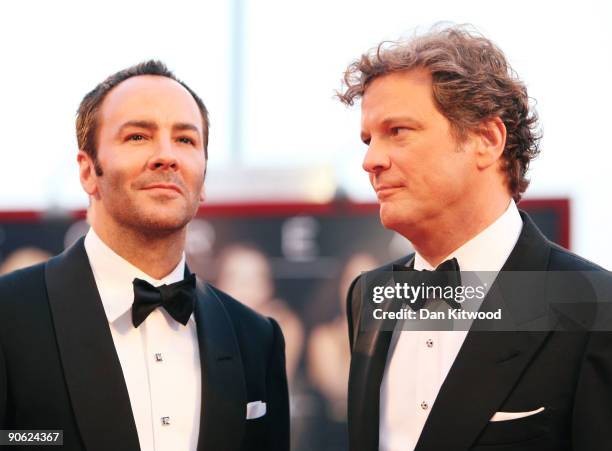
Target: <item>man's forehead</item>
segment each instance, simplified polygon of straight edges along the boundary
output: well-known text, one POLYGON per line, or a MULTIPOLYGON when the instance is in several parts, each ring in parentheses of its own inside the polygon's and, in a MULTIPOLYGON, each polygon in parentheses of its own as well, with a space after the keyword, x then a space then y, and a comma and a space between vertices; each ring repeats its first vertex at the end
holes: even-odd
POLYGON ((430 73, 424 69, 418 68, 413 70, 395 72, 377 77, 369 83, 364 92, 361 104, 362 121, 382 120, 386 117, 409 112, 416 114, 421 110, 430 106, 433 99, 432 80, 430 73))
POLYGON ((105 97, 100 107, 100 119, 124 118, 134 114, 146 114, 147 116, 164 115, 171 113, 181 117, 176 119, 201 122, 201 113, 192 95, 179 83, 165 76, 149 75, 141 75, 132 77, 115 86, 105 97))
POLYGON ((431 92, 432 86, 432 76, 428 70, 421 68, 417 68, 409 70, 398 71, 376 77, 368 83, 363 94, 362 105, 370 103, 381 97, 386 97, 393 98, 402 95, 408 95, 420 91, 431 92))

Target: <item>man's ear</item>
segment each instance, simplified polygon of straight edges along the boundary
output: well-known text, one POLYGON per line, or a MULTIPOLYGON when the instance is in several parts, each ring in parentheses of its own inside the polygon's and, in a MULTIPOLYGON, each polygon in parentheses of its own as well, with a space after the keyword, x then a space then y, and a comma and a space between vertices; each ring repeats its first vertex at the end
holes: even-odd
POLYGON ((94 163, 90 155, 80 149, 77 155, 77 161, 79 165, 79 172, 80 182, 85 192, 90 196, 95 196, 98 192, 97 181, 97 177, 94 163))
POLYGON ((482 122, 478 132, 479 139, 476 154, 476 161, 478 169, 486 169, 492 165, 497 164, 502 156, 506 142, 506 128, 502 120, 498 116, 482 122))

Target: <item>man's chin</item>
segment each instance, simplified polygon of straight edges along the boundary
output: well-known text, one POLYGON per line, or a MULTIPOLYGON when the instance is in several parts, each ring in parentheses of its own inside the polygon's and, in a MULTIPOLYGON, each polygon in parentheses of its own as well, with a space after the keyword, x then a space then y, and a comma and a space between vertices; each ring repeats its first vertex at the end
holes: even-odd
POLYGON ((409 213, 409 212, 402 208, 395 206, 381 204, 379 212, 381 223, 385 228, 399 232, 406 229, 407 226, 410 226, 413 219, 409 213))
POLYGON ((145 233, 162 234, 170 234, 178 231, 184 228, 190 221, 193 218, 183 210, 179 212, 162 207, 154 211, 143 211, 131 217, 131 221, 132 227, 145 233))

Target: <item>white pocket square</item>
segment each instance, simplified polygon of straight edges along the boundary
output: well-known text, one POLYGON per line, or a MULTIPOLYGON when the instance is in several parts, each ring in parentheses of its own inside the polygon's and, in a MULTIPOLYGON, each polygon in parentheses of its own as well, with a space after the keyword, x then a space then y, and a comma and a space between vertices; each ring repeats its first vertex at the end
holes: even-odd
POLYGON ((261 401, 255 401, 247 403, 246 408, 246 420, 260 418, 266 414, 266 403, 261 401))
POLYGON ((506 421, 513 420, 530 416, 537 414, 545 410, 544 406, 535 410, 524 412, 496 412, 490 420, 491 422, 506 421))

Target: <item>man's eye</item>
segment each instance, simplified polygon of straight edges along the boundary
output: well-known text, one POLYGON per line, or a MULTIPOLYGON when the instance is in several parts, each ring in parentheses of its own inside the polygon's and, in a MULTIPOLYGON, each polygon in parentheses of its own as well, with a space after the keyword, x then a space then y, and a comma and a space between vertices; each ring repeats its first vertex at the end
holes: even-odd
POLYGON ((390 129, 390 133, 394 136, 396 136, 400 134, 400 133, 407 132, 409 129, 405 127, 393 127, 390 129))
POLYGON ((127 140, 132 141, 142 141, 146 138, 143 135, 139 134, 132 134, 134 135, 129 135, 127 138, 127 140))
POLYGON ((178 141, 187 144, 194 144, 194 141, 190 138, 186 137, 182 137, 178 139, 178 141))

